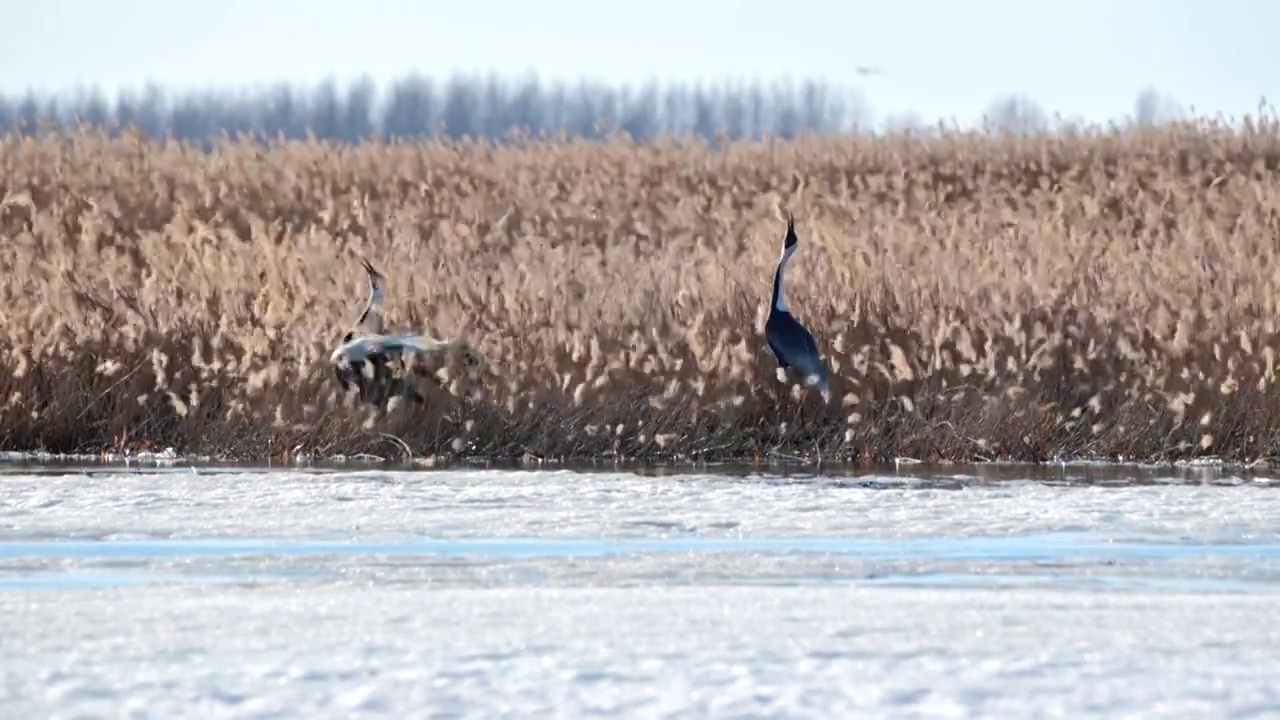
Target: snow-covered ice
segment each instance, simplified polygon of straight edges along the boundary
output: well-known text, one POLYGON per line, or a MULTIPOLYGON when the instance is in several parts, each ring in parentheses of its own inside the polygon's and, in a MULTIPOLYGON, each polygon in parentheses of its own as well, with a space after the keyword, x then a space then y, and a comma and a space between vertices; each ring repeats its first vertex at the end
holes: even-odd
POLYGON ((1175 482, 1105 487, 1033 482, 981 483, 958 472, 939 485, 895 478, 798 478, 555 472, 318 472, 114 471, 0 475, 0 717, 440 717, 621 716, 950 717, 1279 717, 1280 487, 1261 482, 1214 485, 1175 482))

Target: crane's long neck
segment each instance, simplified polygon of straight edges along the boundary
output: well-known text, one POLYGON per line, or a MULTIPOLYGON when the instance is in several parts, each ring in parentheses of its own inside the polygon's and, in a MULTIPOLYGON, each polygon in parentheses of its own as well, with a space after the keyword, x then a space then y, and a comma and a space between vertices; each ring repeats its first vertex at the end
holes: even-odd
POLYGON ((777 311, 784 312, 790 312, 785 300, 783 284, 785 267, 792 254, 792 250, 783 250, 776 267, 773 286, 772 301, 773 306, 777 311))
POLYGON ((371 289, 365 309, 357 321, 357 325, 378 335, 382 332, 381 306, 385 297, 385 289, 376 286, 371 289))

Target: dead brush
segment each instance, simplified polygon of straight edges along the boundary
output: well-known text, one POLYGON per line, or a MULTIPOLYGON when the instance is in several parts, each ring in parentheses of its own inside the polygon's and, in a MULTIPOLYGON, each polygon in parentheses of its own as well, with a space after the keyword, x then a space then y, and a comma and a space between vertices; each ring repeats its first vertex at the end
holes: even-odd
POLYGON ((968 133, 925 140, 896 136, 727 145, 536 141, 498 149, 475 143, 365 144, 349 149, 302 141, 259 147, 226 140, 211 154, 189 146, 78 132, 32 139, 0 138, 0 326, 0 446, 8 450, 84 451, 147 446, 242 459, 364 453, 390 457, 621 458, 691 460, 792 458, 873 462, 905 457, 936 461, 1085 457, 1170 460, 1209 455, 1246 461, 1280 457, 1277 312, 1280 295, 1280 132, 1265 120, 1237 130, 1207 122, 1056 137, 1000 138, 968 133), (433 365, 402 369, 427 402, 364 407, 339 393, 324 362, 365 292, 351 266, 352 253, 378 258, 397 298, 384 309, 388 325, 466 341, 433 365), (795 212, 807 247, 793 264, 788 300, 812 331, 831 370, 832 402, 815 404, 778 379, 760 331, 776 254, 781 209, 795 212))

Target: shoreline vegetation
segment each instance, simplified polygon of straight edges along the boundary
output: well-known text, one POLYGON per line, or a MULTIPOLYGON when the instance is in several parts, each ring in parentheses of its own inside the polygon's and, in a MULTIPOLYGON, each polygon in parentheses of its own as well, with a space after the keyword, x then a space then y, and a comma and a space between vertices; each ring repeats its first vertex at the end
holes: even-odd
POLYGON ((925 463, 1091 459, 1164 462, 1210 457, 1247 465, 1280 458, 1280 391, 1276 387, 1276 298, 1280 296, 1280 134, 1273 120, 1233 126, 1199 122, 1023 135, 970 132, 803 138, 772 142, 530 140, 503 145, 480 142, 219 142, 214 148, 80 131, 0 138, 0 399, 0 450, 84 453, 155 451, 259 461, 360 454, 450 459, 812 462, 876 465, 908 457, 925 463), (387 330, 462 340, 482 361, 450 352, 408 376, 427 400, 378 410, 339 392, 327 358, 357 318, 368 291, 360 255, 387 275, 387 330), (802 247, 787 269, 787 304, 814 335, 830 370, 831 402, 782 381, 761 335, 787 212, 794 213, 802 247))
POLYGON ((856 465, 768 457, 761 460, 679 461, 674 462, 593 458, 503 459, 464 457, 406 457, 391 453, 327 457, 299 456, 282 463, 270 458, 258 461, 178 454, 171 447, 161 451, 110 451, 94 454, 64 454, 0 451, 0 476, 32 474, 47 475, 79 474, 156 473, 203 476, 223 474, 304 473, 415 473, 432 472, 475 473, 568 472, 581 475, 605 473, 658 477, 772 477, 781 481, 850 483, 869 488, 900 486, 947 488, 1029 481, 1101 486, 1182 485, 1237 487, 1269 487, 1280 484, 1269 461, 1242 463, 1207 457, 1150 463, 1134 461, 1068 460, 1055 462, 993 461, 923 463, 907 458, 880 465, 856 465))

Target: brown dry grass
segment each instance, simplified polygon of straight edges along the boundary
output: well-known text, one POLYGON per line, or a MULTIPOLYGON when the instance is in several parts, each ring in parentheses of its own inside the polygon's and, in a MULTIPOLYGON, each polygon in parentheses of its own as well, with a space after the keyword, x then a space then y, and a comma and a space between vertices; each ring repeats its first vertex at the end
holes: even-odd
POLYGON ((503 149, 476 144, 338 146, 314 141, 263 148, 228 142, 211 152, 131 138, 111 141, 88 133, 0 141, 0 329, 0 447, 60 451, 173 446, 182 451, 257 458, 389 449, 388 434, 402 439, 419 455, 710 459, 795 456, 870 462, 905 456, 926 460, 1045 459, 1062 455, 1163 459, 1208 455, 1247 460, 1280 454, 1280 392, 1276 388, 1280 135, 1274 125, 1234 130, 1203 124, 1058 137, 1004 138, 957 134, 935 139, 808 139, 791 143, 726 145, 541 142, 503 149), (439 370, 426 407, 404 405, 383 413, 339 395, 325 362, 367 291, 356 253, 380 266, 389 279, 388 328, 466 339, 487 359, 482 371, 465 372, 455 357, 439 370), (803 245, 789 272, 791 309, 813 330, 832 370, 832 404, 778 381, 760 334, 782 228, 780 209, 795 211, 803 245))

